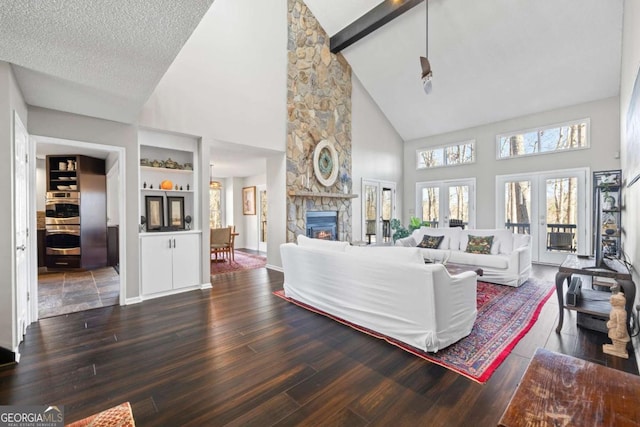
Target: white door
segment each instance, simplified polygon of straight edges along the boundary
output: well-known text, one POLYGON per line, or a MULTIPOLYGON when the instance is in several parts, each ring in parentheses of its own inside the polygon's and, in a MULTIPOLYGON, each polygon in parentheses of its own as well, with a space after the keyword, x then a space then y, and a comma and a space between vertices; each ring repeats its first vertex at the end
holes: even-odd
POLYGON ((392 234, 390 225, 391 219, 396 218, 396 184, 393 182, 362 179, 362 233, 363 239, 368 243, 388 243, 392 241, 392 234))
POLYGON ((509 228, 521 234, 530 234, 532 238, 532 262, 559 264, 571 253, 589 253, 590 244, 587 225, 588 211, 587 183, 588 169, 582 168, 568 170, 541 172, 543 173, 502 176, 497 176, 497 228, 509 228))
POLYGON ((475 179, 464 179, 462 180, 434 181, 430 182, 421 182, 416 184, 416 216, 424 221, 428 221, 432 227, 449 227, 449 220, 460 220, 464 224, 466 228, 475 228, 475 179))
POLYGON ((15 229, 15 246, 16 298, 16 306, 15 333, 18 343, 21 342, 30 318, 28 299, 29 279, 28 268, 29 264, 28 225, 29 212, 28 197, 29 179, 27 163, 28 159, 28 134, 18 115, 14 111, 14 161, 15 229))

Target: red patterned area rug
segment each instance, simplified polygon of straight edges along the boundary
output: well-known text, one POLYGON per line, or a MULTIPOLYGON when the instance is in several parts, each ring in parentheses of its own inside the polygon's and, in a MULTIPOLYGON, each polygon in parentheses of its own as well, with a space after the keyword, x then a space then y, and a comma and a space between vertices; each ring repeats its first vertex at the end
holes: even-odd
POLYGON ((417 356, 458 373, 479 383, 485 383, 535 323, 543 306, 555 289, 552 283, 530 278, 526 283, 517 288, 487 283, 478 281, 477 298, 478 315, 470 335, 436 353, 425 352, 386 336, 336 317, 285 296, 283 290, 275 291, 275 295, 297 305, 330 318, 365 333, 384 340, 417 356))
MULTIPOLYGON (((223 262, 211 262, 211 275, 233 272, 243 270, 261 268, 266 266, 266 257, 262 256, 254 255, 242 252, 236 251, 234 256, 235 260, 231 261, 227 259, 223 262)), ((212 261, 216 258, 212 256, 212 261)))

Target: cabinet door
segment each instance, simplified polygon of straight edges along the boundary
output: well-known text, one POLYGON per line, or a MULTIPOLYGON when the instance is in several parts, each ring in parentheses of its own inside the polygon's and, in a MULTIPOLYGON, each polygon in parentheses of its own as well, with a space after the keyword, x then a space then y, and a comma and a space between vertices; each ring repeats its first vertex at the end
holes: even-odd
POLYGON ((151 237, 145 236, 141 241, 141 272, 142 294, 145 295, 172 290, 172 249, 171 236, 155 236, 151 237))
POLYGON ((197 234, 188 234, 184 235, 178 235, 171 237, 175 243, 173 250, 173 289, 189 286, 200 285, 200 236, 197 234))

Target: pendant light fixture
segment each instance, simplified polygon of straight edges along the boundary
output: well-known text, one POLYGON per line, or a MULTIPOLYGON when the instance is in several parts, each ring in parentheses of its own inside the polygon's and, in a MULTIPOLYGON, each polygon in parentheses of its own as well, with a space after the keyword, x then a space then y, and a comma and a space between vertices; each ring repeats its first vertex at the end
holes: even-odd
POLYGON ((209 185, 210 189, 217 189, 221 188, 221 183, 218 181, 213 180, 213 163, 210 163, 210 181, 209 185))
POLYGON ((430 93, 432 89, 432 73, 431 66, 428 59, 428 26, 428 0, 425 0, 425 8, 426 24, 425 28, 426 34, 426 42, 425 57, 420 56, 420 62, 422 71, 421 78, 424 90, 426 94, 430 93))

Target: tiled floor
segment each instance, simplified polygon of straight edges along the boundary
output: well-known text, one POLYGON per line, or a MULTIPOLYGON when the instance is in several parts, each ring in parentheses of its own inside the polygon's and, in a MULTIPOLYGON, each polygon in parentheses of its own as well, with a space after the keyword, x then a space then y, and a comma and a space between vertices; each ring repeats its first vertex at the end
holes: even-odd
POLYGON ((74 272, 49 272, 39 274, 38 283, 38 294, 39 318, 45 318, 95 308, 119 304, 120 279, 117 272, 112 267, 108 267, 90 271, 74 272))

